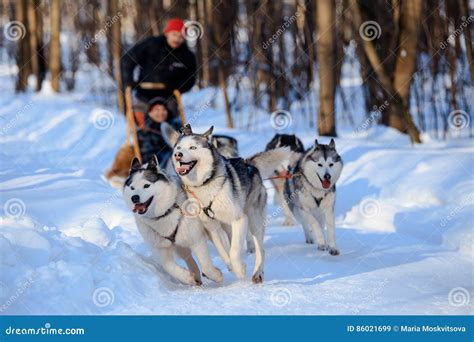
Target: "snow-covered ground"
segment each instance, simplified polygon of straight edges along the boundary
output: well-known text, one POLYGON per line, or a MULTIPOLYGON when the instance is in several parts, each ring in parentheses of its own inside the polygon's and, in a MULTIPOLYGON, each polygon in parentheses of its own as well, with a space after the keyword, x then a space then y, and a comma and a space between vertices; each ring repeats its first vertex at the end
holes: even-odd
MULTIPOLYGON (((283 227, 279 208, 270 201, 268 211, 270 222, 265 239, 266 257, 265 283, 254 286, 249 280, 239 281, 226 270, 223 285, 208 283, 198 288, 177 284, 151 259, 118 190, 111 188, 102 176, 124 139, 124 121, 122 116, 85 99, 82 93, 53 95, 46 90, 39 94, 16 95, 3 88, 0 103, 0 202, 1 206, 0 239, 0 313, 5 314, 465 314, 473 313, 474 145, 470 139, 431 140, 426 136, 424 145, 412 146, 406 137, 386 128, 374 127, 365 132, 356 134, 342 127, 336 142, 345 163, 337 194, 337 240, 342 255, 334 257, 305 243, 301 226, 283 227)), ((208 89, 185 95, 185 108, 197 132, 215 124, 217 133, 231 134, 238 139, 242 156, 247 156, 262 150, 275 132, 266 116, 257 116, 258 128, 251 131, 225 129, 225 119, 218 100, 216 109, 208 105, 215 92, 208 89)), ((313 131, 293 117, 293 124, 284 132, 296 132, 308 147, 315 139, 313 131)), ((223 271, 224 266, 212 249, 214 261, 223 271)), ((249 267, 253 262, 253 256, 247 256, 249 267)))

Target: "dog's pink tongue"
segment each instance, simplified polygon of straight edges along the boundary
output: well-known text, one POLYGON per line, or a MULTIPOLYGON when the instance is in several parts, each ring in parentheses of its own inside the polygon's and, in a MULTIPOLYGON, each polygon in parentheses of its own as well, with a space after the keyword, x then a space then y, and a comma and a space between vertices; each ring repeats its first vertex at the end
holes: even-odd
POLYGON ((182 165, 176 168, 176 170, 178 173, 182 173, 188 171, 190 169, 191 165, 189 164, 182 164, 182 165))
POLYGON ((137 203, 139 204, 135 204, 133 211, 134 212, 138 212, 145 209, 146 208, 146 204, 142 203, 137 203))
POLYGON ((322 185, 324 189, 329 189, 331 185, 331 182, 327 180, 323 180, 325 181, 322 181, 322 185))

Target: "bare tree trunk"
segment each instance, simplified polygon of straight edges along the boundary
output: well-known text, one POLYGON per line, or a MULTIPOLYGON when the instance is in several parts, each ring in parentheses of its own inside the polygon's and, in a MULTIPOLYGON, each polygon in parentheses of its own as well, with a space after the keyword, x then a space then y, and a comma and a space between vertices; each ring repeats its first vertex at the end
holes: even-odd
MULTIPOLYGON (((110 44, 111 48, 112 62, 113 68, 112 72, 117 84, 117 97, 119 110, 122 112, 124 109, 124 96, 122 88, 122 78, 120 65, 120 61, 122 52, 121 31, 121 19, 119 18, 118 20, 114 20, 111 26, 110 44)), ((110 17, 115 18, 119 12, 119 0, 109 0, 109 4, 108 8, 110 17)))
POLYGON ((198 17, 203 26, 204 31, 200 42, 202 61, 202 69, 201 86, 206 88, 209 84, 210 79, 209 62, 209 33, 208 26, 209 28, 208 16, 208 12, 207 7, 212 8, 209 4, 210 4, 210 0, 204 1, 197 1, 198 11, 198 17))
POLYGON ((231 28, 221 25, 222 18, 217 18, 220 12, 223 12, 222 6, 223 2, 219 2, 215 7, 214 5, 210 14, 210 20, 212 24, 212 36, 216 46, 216 53, 218 61, 218 79, 219 85, 223 93, 225 103, 227 127, 232 129, 234 126, 230 103, 227 91, 227 78, 226 67, 223 62, 227 60, 225 49, 224 51, 225 45, 231 37, 231 28))
POLYGON ((335 70, 336 57, 335 54, 335 29, 334 25, 335 19, 335 5, 332 0, 322 0, 317 1, 316 14, 316 20, 319 37, 317 56, 318 55, 320 87, 320 108, 318 118, 318 131, 319 135, 330 136, 336 136, 335 117, 335 70))
POLYGON ((160 9, 161 5, 161 1, 155 1, 151 0, 150 7, 148 11, 148 18, 152 35, 154 36, 158 36, 160 34, 159 21, 156 13, 160 13, 162 9, 160 9))
MULTIPOLYGON (((365 53, 383 88, 387 94, 389 105, 389 115, 388 122, 389 126, 395 128, 404 133, 408 133, 412 142, 421 143, 420 133, 413 121, 409 108, 409 90, 415 67, 416 59, 416 48, 418 40, 418 28, 421 22, 421 12, 423 5, 423 0, 413 0, 405 4, 408 8, 403 8, 400 18, 404 25, 400 25, 400 36, 404 39, 399 39, 400 45, 398 52, 393 79, 393 83, 386 71, 371 40, 366 39, 362 39, 362 43, 365 53), (399 89, 403 94, 398 93, 399 89), (406 71, 401 67, 406 67, 406 71)), ((356 0, 351 0, 354 22, 357 30, 362 26, 362 19, 359 6, 356 0)))
POLYGON ((36 78, 36 91, 41 90, 41 83, 42 81, 41 76, 40 65, 39 44, 37 33, 38 31, 37 15, 36 12, 37 1, 33 0, 28 0, 27 3, 28 32, 30 48, 31 55, 30 62, 31 60, 32 72, 36 78))
POLYGON ((51 0, 51 10, 50 14, 51 28, 51 32, 49 52, 49 67, 51 78, 51 85, 52 89, 56 92, 60 91, 61 60, 60 43, 60 18, 61 0, 51 0))
MULTIPOLYGON (((471 36, 471 32, 470 25, 466 25, 464 28, 463 36, 464 36, 466 48, 467 58, 469 65, 470 69, 471 83, 474 83, 474 63, 473 48, 471 36)), ((462 16, 466 18, 467 21, 470 16, 468 2, 468 0, 459 0, 460 7, 462 16)))
MULTIPOLYGON (((27 37, 21 37, 17 44, 16 63, 19 71, 17 80, 15 88, 17 92, 24 91, 26 90, 28 84, 29 68, 28 56, 29 54, 29 45, 27 37)), ((21 0, 17 2, 16 15, 16 20, 22 23, 26 30, 27 24, 27 5, 26 0, 21 0)), ((26 32, 20 32, 20 34, 26 34, 26 32)))

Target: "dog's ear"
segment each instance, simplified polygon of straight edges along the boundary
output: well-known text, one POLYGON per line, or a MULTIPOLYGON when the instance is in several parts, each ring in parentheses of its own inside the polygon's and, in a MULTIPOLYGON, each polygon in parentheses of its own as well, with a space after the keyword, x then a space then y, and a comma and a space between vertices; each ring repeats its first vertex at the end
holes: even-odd
POLYGON ((211 126, 207 131, 202 134, 202 136, 206 137, 204 138, 209 138, 212 134, 213 130, 213 126, 211 126))
POLYGON ((181 128, 182 135, 189 135, 193 134, 191 126, 188 122, 184 127, 181 128))
POLYGON ((138 158, 136 157, 134 157, 131 163, 130 169, 130 173, 134 172, 140 169, 141 168, 141 164, 138 158))
POLYGON ((160 169, 160 167, 157 156, 155 155, 154 154, 148 163, 147 169, 155 171, 159 171, 160 169))
POLYGON ((334 139, 331 138, 329 145, 329 146, 331 149, 335 149, 336 146, 335 143, 334 139))
POLYGON ((319 149, 319 144, 317 139, 315 139, 314 145, 314 149, 319 149))
POLYGON ((173 148, 177 141, 180 135, 179 132, 174 129, 170 124, 166 122, 162 122, 160 125, 160 130, 165 141, 171 148, 173 148))

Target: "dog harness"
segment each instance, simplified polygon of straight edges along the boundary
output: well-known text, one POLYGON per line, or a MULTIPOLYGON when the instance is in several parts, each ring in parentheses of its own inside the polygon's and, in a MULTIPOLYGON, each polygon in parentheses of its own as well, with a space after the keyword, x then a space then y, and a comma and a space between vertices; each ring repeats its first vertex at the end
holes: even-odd
MULTIPOLYGON (((204 207, 202 201, 198 198, 196 194, 185 185, 183 185, 183 189, 187 192, 191 194, 198 202, 200 207, 206 216, 207 216, 211 219, 215 219, 215 214, 211 207, 212 207, 213 201, 214 199, 209 202, 209 204, 208 205, 204 207)), ((226 181, 225 179, 224 181, 214 197, 215 198, 220 191, 223 187, 226 181)))
MULTIPOLYGON (((168 240, 172 243, 174 244, 180 223, 181 223, 182 215, 179 218, 176 226, 172 233, 168 236, 167 237, 163 236, 162 237, 168 240)), ((158 220, 157 221, 167 216, 176 209, 181 209, 177 203, 175 202, 165 213, 153 219, 156 220, 158 220)))

